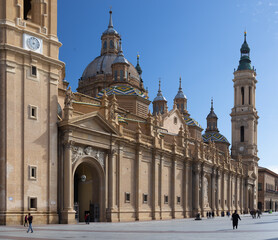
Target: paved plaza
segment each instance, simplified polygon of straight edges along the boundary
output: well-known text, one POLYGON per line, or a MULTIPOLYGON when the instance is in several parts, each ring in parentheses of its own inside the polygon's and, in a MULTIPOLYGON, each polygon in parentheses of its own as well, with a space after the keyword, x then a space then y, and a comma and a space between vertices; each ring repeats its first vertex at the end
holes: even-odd
POLYGON ((175 239, 234 239, 238 240, 243 239, 247 240, 250 239, 254 240, 258 239, 271 240, 278 239, 278 213, 266 214, 265 212, 260 219, 252 219, 250 215, 241 215, 242 221, 239 222, 239 227, 236 231, 232 229, 232 221, 227 217, 217 217, 213 219, 209 219, 203 218, 202 221, 196 221, 192 219, 187 219, 160 221, 132 222, 122 223, 92 223, 89 225, 82 223, 74 225, 37 225, 34 218, 34 233, 26 233, 27 228, 20 226, 0 226, 0 239, 86 239, 120 239, 124 240, 129 239, 135 240, 150 239, 152 240, 175 239))

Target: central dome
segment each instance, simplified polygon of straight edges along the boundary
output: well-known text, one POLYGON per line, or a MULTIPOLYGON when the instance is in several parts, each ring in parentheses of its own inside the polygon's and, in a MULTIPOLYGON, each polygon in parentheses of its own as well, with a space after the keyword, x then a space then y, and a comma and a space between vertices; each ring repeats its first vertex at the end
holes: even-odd
MULTIPOLYGON (((101 74, 108 75, 108 74, 112 75, 112 70, 111 66, 117 57, 117 55, 115 54, 106 54, 96 58, 87 66, 82 75, 82 79, 85 79, 93 77, 99 74, 101 74)), ((138 73, 134 66, 128 61, 127 61, 130 66, 129 69, 130 76, 131 78, 135 78, 138 82, 140 82, 140 78, 138 73)))

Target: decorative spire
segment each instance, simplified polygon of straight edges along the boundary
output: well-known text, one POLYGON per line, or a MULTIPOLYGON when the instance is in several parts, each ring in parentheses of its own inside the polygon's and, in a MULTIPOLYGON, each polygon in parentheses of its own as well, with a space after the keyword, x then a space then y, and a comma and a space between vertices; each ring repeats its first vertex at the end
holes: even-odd
POLYGON ((211 112, 214 110, 213 105, 213 96, 211 99, 211 112))
POLYGON ((154 100, 155 101, 167 101, 162 94, 161 87, 161 81, 159 77, 159 87, 157 95, 154 100))
POLYGON ((181 76, 179 79, 179 89, 177 95, 176 94, 175 99, 186 99, 186 97, 183 92, 182 90, 181 83, 181 76))
POLYGON ((110 7, 110 11, 109 12, 110 16, 108 28, 113 28, 112 14, 112 9, 111 11, 112 7, 110 7))
POLYGON ((213 102, 213 98, 211 98, 211 107, 210 112, 207 117, 206 120, 207 118, 207 127, 206 131, 214 131, 218 132, 217 123, 218 118, 214 111, 213 102))

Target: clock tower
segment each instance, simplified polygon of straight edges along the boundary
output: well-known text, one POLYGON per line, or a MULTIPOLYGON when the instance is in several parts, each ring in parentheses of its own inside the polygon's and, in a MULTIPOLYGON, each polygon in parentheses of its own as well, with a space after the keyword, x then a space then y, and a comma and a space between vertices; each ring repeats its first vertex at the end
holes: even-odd
POLYGON ((58 223, 57 170, 58 161, 57 156, 57 110, 58 86, 63 78, 64 64, 58 60, 60 43, 57 37, 57 0, 0 0, 0 120, 0 224, 21 224, 24 216, 31 211, 38 223, 58 223))
POLYGON ((256 193, 257 185, 258 169, 257 142, 257 134, 258 116, 255 104, 256 94, 256 72, 253 66, 251 68, 250 49, 246 40, 246 31, 244 34, 244 42, 240 48, 241 56, 238 68, 234 72, 234 106, 232 109, 231 117, 232 125, 232 141, 231 154, 234 159, 241 159, 243 163, 248 165, 248 175, 253 181, 247 181, 245 185, 246 187, 245 195, 246 197, 245 208, 246 212, 253 209, 257 209, 256 193))

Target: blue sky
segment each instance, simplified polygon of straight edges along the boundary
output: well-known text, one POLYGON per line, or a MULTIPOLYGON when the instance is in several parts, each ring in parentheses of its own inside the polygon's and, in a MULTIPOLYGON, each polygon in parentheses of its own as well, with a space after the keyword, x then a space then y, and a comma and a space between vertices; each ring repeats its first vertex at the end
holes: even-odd
POLYGON ((158 88, 158 79, 161 78, 162 93, 167 100, 169 109, 173 108, 173 100, 178 90, 179 79, 181 75, 183 91, 188 100, 188 110, 192 117, 199 122, 204 129, 206 128, 206 117, 210 110, 210 98, 214 98, 214 110, 218 117, 218 127, 221 133, 231 142, 231 120, 230 115, 233 104, 233 70, 237 68, 240 57, 240 48, 244 38, 244 30, 247 30, 247 41, 251 50, 250 55, 252 63, 257 72, 256 106, 259 116, 258 135, 259 165, 268 168, 278 173, 278 159, 276 155, 278 130, 276 126, 278 117, 277 99, 278 81, 277 77, 278 63, 278 0, 209 0, 139 0, 104 0, 100 1, 92 0, 58 0, 58 36, 63 45, 60 49, 60 59, 66 63, 66 79, 74 90, 78 85, 78 81, 87 65, 95 58, 100 55, 101 39, 101 34, 107 29, 109 17, 109 7, 112 6, 114 28, 121 34, 124 56, 136 66, 136 54, 140 53, 140 64, 143 71, 142 78, 149 91, 150 101, 156 96, 158 88))

